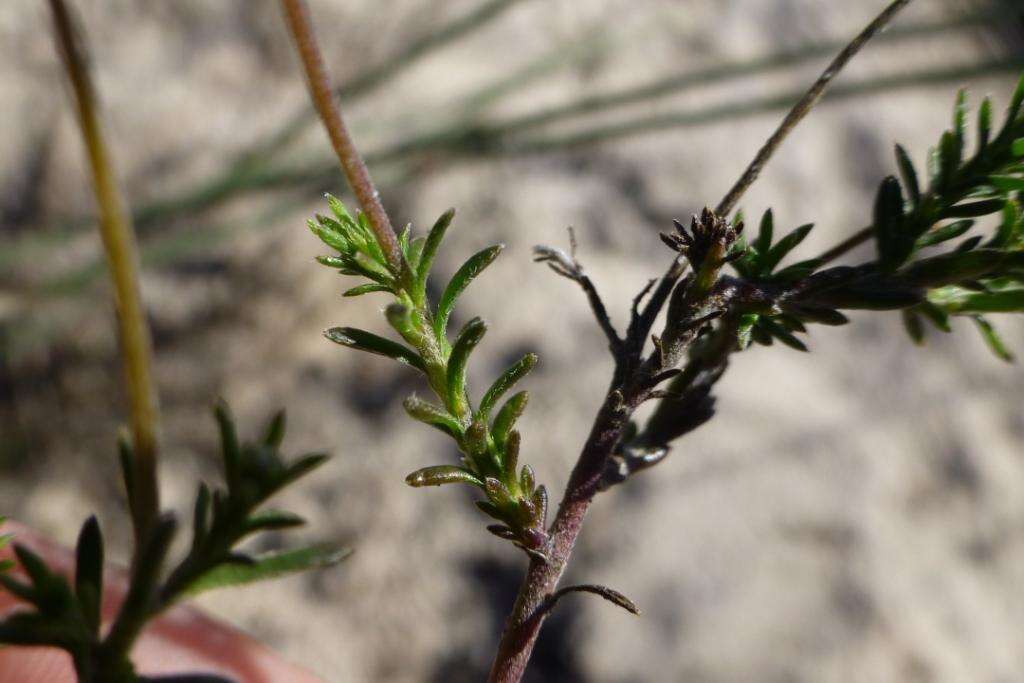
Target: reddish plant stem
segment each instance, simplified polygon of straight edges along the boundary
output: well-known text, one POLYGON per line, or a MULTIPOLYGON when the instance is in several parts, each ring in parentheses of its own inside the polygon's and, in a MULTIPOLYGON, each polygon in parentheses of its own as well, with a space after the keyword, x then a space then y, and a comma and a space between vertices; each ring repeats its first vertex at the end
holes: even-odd
POLYGON ((300 56, 313 103, 324 125, 348 183, 352 189, 360 207, 367 217, 376 237, 390 264, 396 271, 401 268, 401 257, 397 237, 364 162, 354 143, 335 100, 317 42, 306 3, 302 0, 281 0, 286 20, 300 56))
MULTIPOLYGON (((623 429, 636 406, 635 396, 624 396, 621 390, 612 390, 607 396, 568 483, 566 492, 550 531, 551 539, 547 562, 532 559, 511 614, 507 621, 489 677, 489 683, 517 683, 523 676, 541 627, 548 613, 543 607, 555 589, 567 565, 587 511, 598 489, 607 461, 616 447, 623 429)), ((785 139, 814 106, 837 74, 868 41, 885 27, 911 0, 894 0, 838 54, 804 96, 790 111, 736 183, 718 205, 716 213, 723 215, 731 211, 785 139)), ((641 377, 620 378, 624 387, 636 386, 641 377)))
POLYGON ((488 679, 489 683, 513 683, 519 681, 524 673, 541 627, 548 613, 544 608, 564 572, 582 526, 585 515, 597 491, 607 461, 620 438, 632 410, 619 392, 610 392, 599 412, 576 465, 573 470, 557 515, 550 531, 552 539, 547 562, 532 559, 505 629, 488 679))

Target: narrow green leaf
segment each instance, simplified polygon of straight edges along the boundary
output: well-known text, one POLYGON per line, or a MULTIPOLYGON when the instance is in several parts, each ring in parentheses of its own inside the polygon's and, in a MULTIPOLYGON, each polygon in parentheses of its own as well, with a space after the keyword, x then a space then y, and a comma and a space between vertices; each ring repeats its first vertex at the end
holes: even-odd
POLYGON ((794 335, 773 319, 766 316, 762 316, 757 325, 789 347, 799 351, 808 352, 807 346, 794 335))
POLYGON ((1005 175, 993 175, 988 179, 991 184, 999 190, 1006 192, 1013 192, 1024 191, 1024 177, 1005 175))
POLYGON ((366 331, 350 327, 336 327, 326 331, 325 336, 330 340, 341 345, 363 351, 385 356, 425 372, 426 368, 424 362, 415 351, 403 345, 366 331))
POLYGON ((209 490, 205 483, 200 482, 193 510, 193 538, 192 545, 193 549, 198 548, 205 540, 209 530, 211 498, 209 490))
MULTIPOLYGON (((503 451, 502 465, 506 480, 514 480, 516 475, 516 471, 521 444, 521 434, 516 430, 511 430, 506 438, 503 451)), ((532 492, 532 488, 526 490, 532 492)))
POLYGON ((415 275, 417 274, 424 247, 426 241, 426 237, 417 237, 411 241, 405 255, 410 268, 415 275))
POLYGON ((1007 362, 1013 362, 1014 356, 1006 347, 995 328, 984 318, 980 316, 971 316, 984 340, 992 352, 1000 359, 1007 362))
POLYGON ((423 468, 411 473, 405 478, 405 482, 412 487, 438 486, 453 483, 465 483, 484 488, 484 482, 467 469, 450 465, 440 465, 423 468))
POLYGON ((1014 141, 1011 146, 1011 154, 1015 157, 1024 157, 1024 138, 1021 138, 1014 141))
POLYGON ((929 294, 929 299, 945 311, 958 314, 979 313, 1003 313, 1024 312, 1024 287, 1009 288, 988 292, 980 292, 972 291, 959 287, 946 287, 933 290, 929 294))
POLYGON ((959 89, 955 102, 953 118, 953 133, 960 148, 963 149, 966 133, 967 109, 967 94, 965 89, 959 89))
POLYGON ((394 293, 391 287, 378 283, 367 283, 346 290, 343 294, 344 297, 353 297, 371 293, 381 292, 394 293))
POLYGON ((764 256, 760 264, 763 272, 770 272, 796 247, 802 242, 813 228, 813 224, 805 224, 793 230, 778 241, 764 256))
POLYGON ((917 174, 909 155, 902 145, 896 144, 895 149, 897 163, 900 175, 906 188, 913 206, 915 207, 920 204, 921 196, 920 185, 917 174))
POLYGON ((262 531, 284 530, 299 527, 307 522, 300 516, 286 511, 269 509, 254 513, 245 521, 244 528, 246 534, 262 531))
POLYGON ((447 400, 456 415, 461 415, 467 411, 468 407, 466 393, 466 375, 469 357, 473 350, 480 342, 487 330, 486 322, 479 318, 473 318, 462 329, 453 347, 447 366, 447 400))
POLYGON ((520 486, 525 494, 531 495, 536 485, 536 480, 534 472, 532 468, 529 464, 524 464, 521 470, 519 480, 520 486))
MULTIPOLYGON (((19 599, 30 604, 36 604, 38 600, 38 595, 35 589, 28 584, 17 580, 5 573, 0 574, 0 585, 9 593, 19 599)), ((0 643, 8 642, 0 638, 0 643)))
POLYGON ((536 511, 536 519, 535 517, 536 526, 543 528, 546 526, 546 519, 548 507, 548 495, 546 487, 540 484, 532 494, 531 500, 536 511))
POLYGON ((485 249, 475 254, 463 264, 455 274, 445 289, 438 304, 434 320, 434 329, 436 337, 441 340, 445 337, 447 322, 457 299, 473 279, 479 275, 494 260, 505 246, 500 244, 485 249))
POLYGON ((424 243, 417 267, 416 282, 417 291, 421 294, 425 292, 425 288, 434 259, 445 234, 455 215, 455 211, 453 207, 442 214, 431 229, 424 243))
POLYGON ((218 565, 195 580, 184 590, 184 595, 193 596, 214 589, 239 586, 309 570, 325 568, 334 565, 351 555, 351 549, 328 545, 319 545, 298 549, 264 554, 254 557, 250 564, 228 563, 218 565))
POLYGON ((1024 252, 1006 252, 990 249, 978 249, 965 253, 954 252, 916 261, 901 272, 901 278, 910 285, 921 287, 935 287, 963 282, 990 274, 995 269, 1008 269, 1024 267, 1024 252))
POLYGON ((884 271, 892 271, 907 259, 914 242, 909 243, 903 229, 904 216, 902 191, 898 179, 889 175, 881 184, 876 199, 874 211, 874 229, 880 265, 884 271))
POLYGON ((1018 116, 1021 112, 1021 108, 1024 103, 1024 75, 1022 75, 1017 85, 1007 112, 1007 126, 1011 126, 1016 120, 1018 116))
POLYGON ((947 312, 930 301, 924 301, 915 308, 939 330, 946 333, 951 333, 952 329, 949 322, 949 316, 947 312))
POLYGON ((475 501, 474 504, 483 512, 494 519, 501 521, 505 521, 505 517, 500 509, 491 501, 485 500, 483 501, 475 501))
POLYGON ((771 247, 773 239, 773 226, 774 222, 772 209, 767 209, 763 215, 760 225, 758 236, 752 245, 758 254, 766 255, 771 247))
POLYGON ((1007 201, 1003 208, 1001 220, 996 232, 986 246, 990 248, 1004 248, 1011 245, 1016 241, 1017 234, 1021 227, 1021 218, 1019 208, 1016 201, 1007 201))
POLYGON ((972 220, 959 220, 932 230, 919 237, 916 243, 916 248, 923 248, 933 246, 955 238, 961 236, 972 228, 975 222, 972 220))
POLYGON ((507 487, 495 477, 486 477, 484 484, 484 488, 490 500, 499 508, 506 508, 513 505, 514 501, 507 487))
POLYGON ((924 341, 924 328, 920 316, 911 309, 904 309, 902 312, 902 317, 905 329, 912 340, 916 345, 923 345, 924 341))
POLYGON ((524 411, 528 402, 528 392, 522 391, 512 396, 497 413, 492 426, 492 436, 499 449, 504 449, 506 440, 515 423, 524 411))
POLYGON ((221 441, 222 458, 225 470, 225 477, 229 490, 235 490, 239 480, 241 453, 233 418, 226 402, 220 399, 215 406, 214 413, 219 429, 221 441))
POLYGON ((411 310, 401 303, 393 302, 386 307, 385 312, 385 317, 390 325, 408 342, 416 346, 418 341, 422 340, 422 336, 418 330, 416 322, 412 314, 411 310))
POLYGON ((992 123, 993 119, 992 104, 990 97, 984 97, 978 113, 978 149, 979 153, 987 146, 991 138, 992 123))
POLYGON ((984 216, 1000 211, 1004 207, 1005 200, 1001 199, 985 200, 965 203, 950 207, 943 212, 943 217, 954 218, 970 218, 984 216))
POLYGON ((442 408, 426 401, 420 399, 414 395, 408 398, 403 402, 403 406, 408 414, 415 419, 439 429, 449 435, 458 438, 463 434, 463 428, 457 419, 442 408))
POLYGON ((297 480, 316 469, 328 461, 330 457, 328 454, 316 452, 302 455, 297 458, 287 466, 284 472, 271 488, 265 492, 264 500, 280 489, 297 480))
POLYGON ((784 309, 791 312, 805 322, 817 323, 832 326, 839 326, 848 324, 849 319, 837 310, 824 308, 795 307, 784 309))
POLYGON ((940 139, 939 150, 939 170, 937 190, 941 192, 947 188, 962 161, 962 147, 956 135, 951 131, 946 131, 940 139))
POLYGON ((506 370, 490 387, 482 399, 477 413, 485 421, 489 419, 490 412, 494 406, 506 392, 534 368, 538 360, 538 356, 533 353, 528 353, 506 370))
POLYGON ((329 193, 325 193, 325 197, 331 210, 335 215, 338 221, 344 225, 349 226, 354 226, 355 222, 353 218, 343 203, 336 197, 329 193))
POLYGON ((328 246, 340 252, 346 252, 350 250, 350 245, 342 233, 331 228, 331 226, 323 221, 315 221, 309 218, 307 225, 313 234, 328 246))
POLYGON ((279 449, 284 437, 286 429, 286 414, 284 410, 280 410, 272 416, 265 427, 262 440, 263 444, 275 450, 279 449))
POLYGON ((99 634, 100 620, 100 608, 102 597, 103 579, 102 574, 104 558, 103 540, 97 518, 91 515, 81 528, 76 547, 76 559, 75 592, 82 615, 91 633, 95 636, 99 634))

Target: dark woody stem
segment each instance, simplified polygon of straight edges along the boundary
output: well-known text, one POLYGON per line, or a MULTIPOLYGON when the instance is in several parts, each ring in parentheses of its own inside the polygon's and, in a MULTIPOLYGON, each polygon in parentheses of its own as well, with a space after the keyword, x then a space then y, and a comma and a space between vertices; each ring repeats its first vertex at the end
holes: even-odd
MULTIPOLYGON (((614 382, 595 420, 590 433, 571 475, 557 515, 549 531, 551 539, 546 561, 532 559, 505 627, 488 679, 489 683, 515 683, 521 680, 547 612, 546 605, 564 572, 592 500, 600 489, 607 466, 636 407, 650 396, 649 378, 665 369, 651 358, 639 363, 639 353, 628 334, 622 349, 633 352, 632 362, 616 353, 616 370, 614 382)), ((793 128, 809 113, 828 85, 849 60, 911 0, 896 0, 843 49, 818 80, 790 112, 741 177, 718 205, 718 216, 728 213, 750 185, 755 181, 761 170, 793 128)), ((634 316, 629 331, 648 330, 673 290, 686 284, 677 282, 681 274, 679 262, 675 261, 644 311, 634 316)), ((680 334, 671 352, 677 356, 693 341, 694 334, 680 334)), ((689 312, 706 310, 699 301, 684 301, 689 312)), ((706 291, 714 287, 703 280, 695 290, 706 291)), ((722 352, 719 357, 723 367, 729 352, 722 352)))

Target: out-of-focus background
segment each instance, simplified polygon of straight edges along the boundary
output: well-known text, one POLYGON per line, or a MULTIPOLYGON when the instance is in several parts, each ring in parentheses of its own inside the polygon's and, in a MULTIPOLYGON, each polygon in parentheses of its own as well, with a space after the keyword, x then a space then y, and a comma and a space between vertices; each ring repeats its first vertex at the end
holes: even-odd
MULTIPOLYGON (((448 441, 402 414, 400 402, 417 384, 404 368, 330 344, 320 331, 338 323, 384 331, 380 299, 340 297, 346 283, 311 259, 324 250, 303 226, 327 190, 345 196, 321 129, 304 118, 306 93, 276 3, 269 0, 144 2, 76 1, 92 43, 95 72, 123 184, 138 221, 164 422, 163 481, 167 503, 185 513, 197 476, 216 481, 216 432, 209 407, 223 395, 250 432, 277 406, 289 409, 289 450, 330 449, 335 459, 279 502, 311 520, 306 536, 351 542, 358 552, 336 570, 208 596, 200 604, 332 681, 481 681, 525 563, 521 553, 487 534, 468 489, 408 489, 405 473, 453 456, 448 441)), ((760 346, 738 357, 721 387, 718 418, 686 439, 667 462, 606 494, 594 505, 570 572, 572 580, 605 583, 631 596, 646 612, 638 619, 595 599, 566 599, 544 632, 530 671, 531 681, 1016 681, 1024 658, 1024 371, 994 359, 968 324, 913 348, 895 314, 864 314, 847 327, 813 329, 810 354, 760 346)), ((610 361, 580 291, 529 260, 533 243, 565 244, 565 226, 576 226, 582 259, 621 326, 631 297, 670 258, 655 233, 721 197, 785 110, 839 47, 886 3, 827 0, 316 0, 311 3, 330 71, 346 88, 347 115, 396 222, 424 229, 449 205, 460 210, 437 270, 448 275, 473 251, 500 240, 509 248, 465 296, 456 315, 486 314, 492 327, 470 376, 478 387, 526 349, 541 354, 523 427, 525 456, 552 491, 560 491, 609 378, 610 361)), ((101 259, 86 168, 42 2, 6 0, 0 14, 0 510, 70 544, 84 516, 98 510, 116 559, 129 550, 114 455, 115 434, 126 416, 110 293, 101 259)), ((920 164, 947 124, 956 87, 1004 104, 1024 60, 1021 8, 1017 1, 919 0, 840 77, 833 94, 789 140, 742 204, 750 216, 774 206, 777 225, 819 224, 800 252, 809 256, 865 224, 878 181, 893 170, 892 142, 902 141, 920 164)), ((1024 353, 1024 325, 995 317, 1011 347, 1024 353)))

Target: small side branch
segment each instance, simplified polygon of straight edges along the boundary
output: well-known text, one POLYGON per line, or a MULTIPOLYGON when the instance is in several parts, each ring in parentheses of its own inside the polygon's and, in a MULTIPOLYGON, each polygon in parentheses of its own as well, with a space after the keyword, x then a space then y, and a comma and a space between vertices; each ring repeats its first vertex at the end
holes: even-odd
POLYGON ((819 262, 819 267, 831 262, 847 253, 862 244, 870 240, 874 233, 874 225, 863 228, 833 247, 821 254, 817 259, 819 262))
POLYGON ((608 340, 613 355, 618 359, 621 353, 623 342, 612 324, 605 305, 592 281, 585 273, 582 264, 576 259, 577 243, 573 229, 569 227, 570 253, 566 254, 562 249, 541 245, 534 246, 534 261, 546 263, 555 273, 577 283, 584 290, 598 324, 608 340))
POLYGON ((324 124, 345 176, 355 195, 360 207, 368 218, 375 235, 391 266, 397 270, 401 267, 402 259, 396 235, 364 162, 353 141, 334 98, 329 80, 311 22, 308 8, 304 0, 281 0, 287 23, 302 62, 313 103, 324 124))
POLYGON ((641 611, 634 602, 621 593, 605 586, 593 584, 580 584, 561 588, 550 596, 542 608, 542 613, 550 612, 561 598, 571 593, 580 592, 595 594, 635 615, 640 615, 641 611))
POLYGON ((741 197, 756 180, 764 167, 791 132, 815 106, 828 86, 856 54, 903 9, 913 0, 895 0, 880 14, 838 54, 804 95, 790 111, 775 131, 758 152, 743 174, 718 205, 715 212, 721 216, 726 216, 733 210, 741 197))

